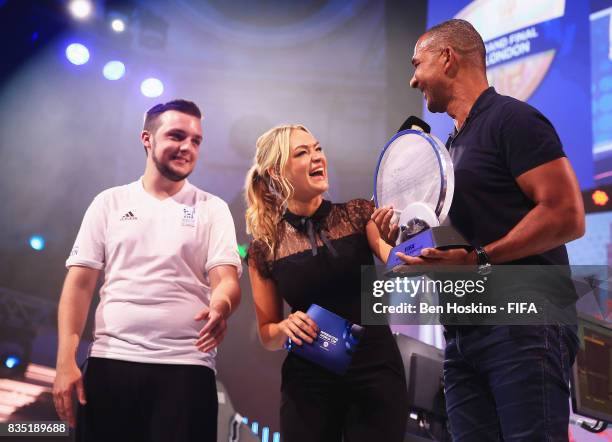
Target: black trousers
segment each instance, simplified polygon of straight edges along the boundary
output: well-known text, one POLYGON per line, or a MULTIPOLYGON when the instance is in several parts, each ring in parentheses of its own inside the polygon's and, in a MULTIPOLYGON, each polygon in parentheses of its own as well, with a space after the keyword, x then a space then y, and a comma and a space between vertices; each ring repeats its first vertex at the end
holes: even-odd
POLYGON ((282 369, 281 435, 283 442, 370 442, 374 441, 397 442, 403 441, 408 410, 405 376, 400 353, 388 327, 369 327, 356 352, 350 367, 345 375, 339 376, 319 366, 292 354, 287 356, 282 369))
POLYGON ((84 383, 87 402, 85 406, 79 406, 77 412, 76 440, 80 442, 216 442, 218 401, 214 371, 207 367, 194 365, 152 364, 131 362, 100 358, 88 358, 84 372, 84 383))

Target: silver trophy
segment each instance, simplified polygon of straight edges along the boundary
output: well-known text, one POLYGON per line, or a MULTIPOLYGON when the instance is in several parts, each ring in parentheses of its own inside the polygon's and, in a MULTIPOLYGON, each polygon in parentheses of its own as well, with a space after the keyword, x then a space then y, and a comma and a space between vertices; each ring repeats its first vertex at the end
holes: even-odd
POLYGON ((435 248, 442 249, 461 248, 470 249, 471 247, 459 233, 452 227, 447 220, 453 197, 454 187, 454 175, 452 161, 447 149, 439 139, 429 133, 429 126, 416 117, 410 117, 401 127, 399 132, 390 139, 381 152, 374 176, 374 200, 377 207, 391 205, 395 211, 392 222, 397 222, 400 230, 396 244, 389 256, 387 263, 387 270, 393 270, 396 266, 405 264, 394 253, 401 252, 410 256, 419 256, 423 248, 435 248))

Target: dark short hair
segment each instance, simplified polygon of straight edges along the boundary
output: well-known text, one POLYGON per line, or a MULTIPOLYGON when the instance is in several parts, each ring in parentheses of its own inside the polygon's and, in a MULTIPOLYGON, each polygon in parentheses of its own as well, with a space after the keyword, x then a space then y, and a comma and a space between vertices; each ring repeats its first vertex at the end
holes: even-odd
POLYGON ((181 112, 201 119, 202 117, 201 111, 195 103, 184 99, 176 99, 165 103, 156 104, 148 110, 145 115, 143 129, 152 133, 156 130, 158 126, 159 116, 165 112, 173 110, 181 112))
POLYGON ((461 54, 471 58, 485 69, 486 67, 486 49, 482 38, 473 26, 468 21, 460 19, 451 19, 430 28, 423 36, 433 38, 435 42, 448 45, 461 54))

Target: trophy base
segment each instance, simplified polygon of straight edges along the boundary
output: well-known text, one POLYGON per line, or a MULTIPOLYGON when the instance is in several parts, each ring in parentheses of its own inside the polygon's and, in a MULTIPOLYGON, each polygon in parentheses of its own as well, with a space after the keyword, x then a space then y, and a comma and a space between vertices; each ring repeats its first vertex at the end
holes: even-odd
POLYGON ((394 247, 391 251, 388 258, 386 266, 386 272, 391 272, 394 268, 405 264, 401 259, 396 256, 396 252, 401 252, 408 256, 417 257, 421 255, 421 251, 426 248, 435 248, 443 250, 458 248, 463 248, 470 251, 473 247, 451 226, 437 226, 423 231, 394 247))

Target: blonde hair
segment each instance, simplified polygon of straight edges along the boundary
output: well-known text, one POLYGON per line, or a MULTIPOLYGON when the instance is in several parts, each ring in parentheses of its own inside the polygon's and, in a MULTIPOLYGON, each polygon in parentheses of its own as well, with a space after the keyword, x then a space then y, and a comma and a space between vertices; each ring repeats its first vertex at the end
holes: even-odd
POLYGON ((284 174, 284 170, 290 155, 290 136, 292 130, 301 130, 307 133, 311 133, 305 126, 298 124, 292 125, 287 124, 277 126, 269 130, 259 137, 256 143, 256 151, 253 164, 247 174, 245 182, 245 196, 247 207, 245 216, 247 233, 253 235, 254 239, 262 241, 273 254, 277 241, 277 229, 287 205, 288 200, 293 196, 293 187, 284 174))

